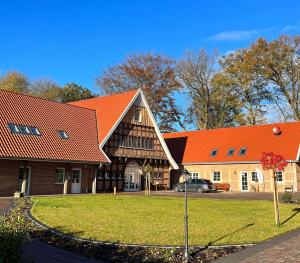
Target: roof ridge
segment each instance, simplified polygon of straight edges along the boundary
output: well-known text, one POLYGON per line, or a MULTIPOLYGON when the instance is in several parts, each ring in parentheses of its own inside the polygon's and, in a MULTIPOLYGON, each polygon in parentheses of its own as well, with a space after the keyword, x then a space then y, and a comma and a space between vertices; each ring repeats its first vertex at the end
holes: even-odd
POLYGON ((256 125, 245 125, 241 126, 227 127, 223 127, 211 129, 194 130, 188 131, 181 131, 166 133, 163 134, 165 135, 172 134, 189 133, 193 133, 209 131, 213 131, 227 129, 236 129, 241 128, 239 129, 248 128, 263 127, 267 126, 278 125, 283 125, 294 124, 299 123, 300 125, 300 121, 290 121, 288 122, 279 122, 271 123, 256 125))
POLYGON ((132 92, 137 92, 141 89, 134 88, 136 89, 131 89, 123 92, 119 92, 111 94, 106 94, 101 96, 97 96, 92 98, 77 100, 77 101, 68 102, 68 104, 76 103, 79 102, 88 101, 95 100, 103 98, 116 96, 119 95, 126 94, 132 92))
POLYGON ((59 102, 50 100, 36 96, 30 94, 15 92, 3 89, 0 88, 0 93, 1 91, 12 94, 19 96, 17 95, 23 96, 40 100, 45 101, 56 104, 68 106, 67 107, 71 106, 69 107, 74 107, 83 109, 91 111, 95 111, 96 110, 86 108, 84 107, 79 106, 70 104, 68 103, 59 102))

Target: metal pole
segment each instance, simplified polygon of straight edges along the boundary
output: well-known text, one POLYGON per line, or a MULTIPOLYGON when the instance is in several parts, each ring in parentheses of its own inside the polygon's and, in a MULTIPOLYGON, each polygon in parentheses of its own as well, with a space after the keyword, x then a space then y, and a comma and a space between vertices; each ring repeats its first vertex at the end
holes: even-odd
POLYGON ((184 223, 185 245, 185 258, 187 262, 189 257, 188 250, 188 218, 187 201, 187 182, 185 179, 185 198, 184 207, 185 211, 184 216, 184 223))

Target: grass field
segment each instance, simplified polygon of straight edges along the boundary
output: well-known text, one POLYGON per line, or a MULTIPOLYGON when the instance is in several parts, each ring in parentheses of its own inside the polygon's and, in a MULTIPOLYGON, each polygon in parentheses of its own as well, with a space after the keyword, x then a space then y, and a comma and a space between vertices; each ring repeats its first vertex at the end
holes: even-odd
MULTIPOLYGON (((109 195, 82 195, 80 196, 38 197, 32 198, 34 202, 32 214, 39 220, 50 226, 75 235, 75 236, 106 241, 145 244, 176 245, 183 245, 183 198, 171 197, 152 197, 121 195, 117 196, 109 195)), ((300 206, 284 204, 280 204, 281 220, 283 224, 277 228, 274 223, 273 203, 269 201, 254 201, 199 199, 189 198, 189 241, 191 245, 207 245, 253 243, 265 240, 284 232, 300 227, 300 206)))

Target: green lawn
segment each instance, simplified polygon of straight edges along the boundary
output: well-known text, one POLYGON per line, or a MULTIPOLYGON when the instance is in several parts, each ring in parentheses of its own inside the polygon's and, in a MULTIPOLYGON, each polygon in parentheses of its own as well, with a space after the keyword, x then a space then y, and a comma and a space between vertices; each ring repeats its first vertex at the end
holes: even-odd
MULTIPOLYGON (((33 197, 34 205, 32 211, 33 216, 50 226, 80 237, 114 242, 116 241, 130 243, 172 245, 183 245, 183 198, 173 197, 160 197, 156 196, 146 197, 142 196, 84 195, 79 196, 47 197, 33 197)), ((218 200, 208 199, 195 199, 189 198, 189 241, 191 245, 206 245, 251 243, 265 240, 284 232, 300 227, 300 212, 298 215, 299 206, 284 204, 280 204, 281 220, 283 224, 277 228, 274 223, 273 203, 269 201, 218 200)))

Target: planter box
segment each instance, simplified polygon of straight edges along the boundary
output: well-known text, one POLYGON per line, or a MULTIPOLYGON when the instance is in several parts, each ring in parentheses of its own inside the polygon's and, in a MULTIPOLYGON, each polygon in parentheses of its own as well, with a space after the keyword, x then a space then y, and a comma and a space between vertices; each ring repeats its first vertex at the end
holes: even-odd
POLYGON ((14 195, 15 198, 20 198, 24 196, 24 194, 20 192, 15 192, 14 195))

